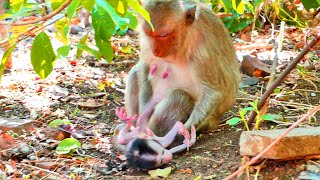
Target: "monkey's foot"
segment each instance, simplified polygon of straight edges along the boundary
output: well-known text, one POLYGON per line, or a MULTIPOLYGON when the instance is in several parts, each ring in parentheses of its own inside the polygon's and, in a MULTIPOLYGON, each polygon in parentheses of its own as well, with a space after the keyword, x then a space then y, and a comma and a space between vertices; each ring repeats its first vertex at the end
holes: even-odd
POLYGON ((116 114, 124 123, 132 125, 134 121, 136 121, 138 117, 137 115, 131 116, 133 117, 128 117, 126 113, 126 111, 124 107, 117 107, 116 110, 116 114))

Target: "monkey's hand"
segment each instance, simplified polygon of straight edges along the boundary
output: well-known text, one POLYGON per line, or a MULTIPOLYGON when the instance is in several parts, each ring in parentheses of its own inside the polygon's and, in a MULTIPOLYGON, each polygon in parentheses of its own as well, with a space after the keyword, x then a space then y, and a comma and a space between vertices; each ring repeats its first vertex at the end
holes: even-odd
POLYGON ((185 140, 183 142, 187 147, 188 149, 190 146, 190 135, 188 130, 184 125, 184 124, 179 121, 177 121, 176 124, 177 127, 178 125, 178 134, 179 134, 183 136, 184 136, 185 140))
POLYGON ((116 114, 125 124, 132 125, 134 121, 136 121, 138 117, 139 116, 135 115, 132 117, 128 117, 126 113, 126 111, 124 107, 117 107, 116 110, 116 114))
POLYGON ((173 154, 176 153, 180 152, 186 149, 188 150, 188 148, 194 144, 196 140, 196 131, 194 126, 192 124, 191 126, 191 137, 188 142, 190 143, 188 144, 185 143, 185 142, 182 144, 178 146, 174 147, 170 149, 169 148, 169 152, 173 154))

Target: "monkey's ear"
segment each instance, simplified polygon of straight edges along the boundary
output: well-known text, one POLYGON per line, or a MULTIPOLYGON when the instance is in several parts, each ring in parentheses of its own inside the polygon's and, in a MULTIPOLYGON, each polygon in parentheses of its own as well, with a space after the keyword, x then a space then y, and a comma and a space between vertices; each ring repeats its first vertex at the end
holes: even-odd
POLYGON ((191 4, 193 5, 187 5, 186 8, 186 24, 187 26, 191 25, 194 21, 195 20, 196 8, 196 4, 191 4))

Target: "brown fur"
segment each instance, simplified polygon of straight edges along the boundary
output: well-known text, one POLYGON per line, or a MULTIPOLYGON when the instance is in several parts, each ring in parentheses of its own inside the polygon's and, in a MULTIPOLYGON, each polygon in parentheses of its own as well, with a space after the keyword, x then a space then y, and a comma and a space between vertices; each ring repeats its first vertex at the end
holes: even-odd
POLYGON ((150 2, 144 2, 144 7, 149 11, 155 31, 151 32, 146 22, 143 23, 141 33, 141 56, 139 62, 129 74, 129 80, 127 84, 126 98, 126 107, 130 115, 139 114, 143 113, 146 103, 156 96, 162 100, 155 106, 154 112, 149 120, 148 125, 156 134, 161 135, 165 134, 173 125, 175 121, 183 121, 189 129, 192 123, 198 129, 211 129, 217 126, 222 115, 233 106, 235 100, 240 79, 239 66, 231 40, 228 33, 220 19, 211 12, 213 11, 199 3, 187 0, 150 0, 150 2), (158 51, 170 52, 168 56, 159 58, 153 54, 153 47, 164 47, 158 51), (150 67, 155 64, 158 66, 157 71, 154 76, 150 76, 150 67), (161 75, 166 69, 170 70, 167 78, 161 80, 161 75), (174 32, 165 37, 158 37, 163 32, 174 32), (151 34, 146 34, 145 30, 149 32, 151 34), (139 99, 135 99, 138 95, 139 99))

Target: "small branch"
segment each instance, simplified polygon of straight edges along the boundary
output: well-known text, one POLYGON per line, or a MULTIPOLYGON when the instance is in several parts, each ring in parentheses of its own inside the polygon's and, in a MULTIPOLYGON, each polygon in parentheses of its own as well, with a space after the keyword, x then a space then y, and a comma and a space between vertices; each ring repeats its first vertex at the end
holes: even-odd
POLYGON ((19 165, 35 169, 46 172, 47 173, 51 174, 64 179, 68 179, 68 177, 62 174, 55 172, 45 169, 30 165, 22 163, 17 163, 17 165, 19 165))
POLYGON ((229 180, 232 179, 241 173, 249 166, 253 164, 262 157, 263 153, 264 154, 275 145, 282 139, 292 130, 296 127, 302 122, 306 120, 309 116, 311 116, 319 110, 320 110, 320 105, 318 106, 317 106, 311 110, 301 118, 293 124, 284 132, 277 138, 267 147, 261 152, 244 165, 239 168, 238 170, 227 177, 226 176, 225 180, 229 180))
POLYGON ((281 23, 279 36, 277 42, 276 40, 275 51, 275 55, 273 64, 272 69, 270 76, 270 78, 268 82, 267 88, 269 88, 274 81, 276 73, 276 69, 278 65, 278 56, 280 53, 282 49, 283 44, 284 30, 285 26, 285 22, 283 20, 281 23))
MULTIPOLYGON (((289 64, 285 69, 273 83, 265 92, 262 96, 258 104, 258 109, 259 111, 264 104, 269 97, 274 91, 274 90, 284 79, 297 65, 300 61, 310 50, 312 48, 320 41, 320 37, 316 36, 315 36, 308 45, 304 47, 304 48, 297 56, 294 60, 289 63, 289 64)), ((256 116, 256 114, 253 110, 249 118, 248 123, 249 127, 251 127, 254 120, 256 116)))
POLYGON ((51 13, 47 15, 40 18, 28 21, 24 21, 13 23, 4 21, 0 21, 0 25, 4 25, 17 26, 33 24, 35 24, 39 22, 47 20, 58 14, 68 6, 72 1, 73 0, 68 0, 57 9, 51 13))

